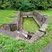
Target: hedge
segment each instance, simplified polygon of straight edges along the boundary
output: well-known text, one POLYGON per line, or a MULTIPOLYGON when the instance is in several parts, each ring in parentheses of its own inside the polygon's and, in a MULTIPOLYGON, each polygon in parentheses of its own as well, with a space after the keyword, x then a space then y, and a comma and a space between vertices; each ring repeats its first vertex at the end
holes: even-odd
POLYGON ((25 11, 37 9, 44 10, 50 8, 48 7, 52 7, 52 0, 0 0, 0 9, 9 9, 10 8, 20 10, 25 11))

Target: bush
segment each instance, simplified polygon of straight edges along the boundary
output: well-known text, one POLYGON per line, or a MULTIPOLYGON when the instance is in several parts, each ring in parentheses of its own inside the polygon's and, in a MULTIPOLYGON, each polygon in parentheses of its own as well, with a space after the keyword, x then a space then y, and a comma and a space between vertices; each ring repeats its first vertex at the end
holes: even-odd
POLYGON ((10 8, 10 2, 7 1, 9 0, 0 0, 0 9, 3 9, 10 8))
POLYGON ((12 8, 24 11, 34 10, 35 9, 39 9, 44 10, 49 8, 47 7, 52 7, 52 0, 0 0, 0 9, 12 8))
POLYGON ((52 8, 52 0, 49 0, 48 3, 49 3, 49 7, 52 8))
POLYGON ((15 1, 13 0, 12 3, 12 7, 19 10, 25 11, 29 10, 33 10, 35 7, 27 0, 21 0, 17 1, 19 0, 15 1))
POLYGON ((36 9, 47 9, 48 8, 48 4, 47 0, 31 0, 31 3, 34 4, 36 9))
POLYGON ((31 3, 30 4, 28 0, 24 1, 26 0, 22 1, 20 5, 19 10, 25 11, 29 10, 33 10, 35 8, 31 3))

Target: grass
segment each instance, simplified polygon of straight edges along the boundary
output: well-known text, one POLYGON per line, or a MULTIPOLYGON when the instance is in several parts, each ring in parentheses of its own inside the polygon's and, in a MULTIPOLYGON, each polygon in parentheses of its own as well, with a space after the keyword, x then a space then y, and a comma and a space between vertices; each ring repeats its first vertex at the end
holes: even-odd
POLYGON ((52 9, 47 9, 49 10, 44 10, 40 11, 45 15, 50 16, 52 16, 52 9))
POLYGON ((0 10, 0 24, 9 23, 15 18, 12 18, 12 16, 14 16, 16 11, 12 10, 0 10))
POLYGON ((38 30, 38 26, 32 17, 31 18, 27 17, 29 18, 23 18, 24 22, 23 20, 23 29, 29 32, 36 32, 38 30))
POLYGON ((17 52, 24 51, 24 47, 28 44, 23 41, 19 40, 18 41, 14 39, 12 39, 12 38, 5 35, 5 37, 1 32, 0 35, 0 52, 17 52))
MULTIPOLYGON (((48 18, 49 19, 49 23, 48 24, 47 34, 43 36, 43 37, 38 40, 36 42, 33 42, 31 45, 30 43, 21 40, 15 40, 15 39, 13 39, 13 38, 9 37, 4 34, 4 35, 0 33, 0 52, 40 52, 40 50, 42 50, 43 47, 46 46, 50 42, 52 41, 52 15, 51 14, 52 14, 52 10, 45 10, 45 11, 41 11, 41 13, 48 15, 49 17, 48 18)), ((42 51, 41 52, 42 52, 42 51)))

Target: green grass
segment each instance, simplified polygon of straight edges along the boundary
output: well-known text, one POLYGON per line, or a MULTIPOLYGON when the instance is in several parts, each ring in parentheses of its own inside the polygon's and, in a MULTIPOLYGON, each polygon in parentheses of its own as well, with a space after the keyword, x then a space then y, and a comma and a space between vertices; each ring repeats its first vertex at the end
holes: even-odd
POLYGON ((18 41, 14 39, 11 39, 13 38, 6 36, 4 33, 4 36, 1 32, 0 35, 0 52, 17 52, 24 51, 24 49, 28 44, 25 42, 21 40, 18 40, 18 41))
MULTIPOLYGON (((46 46, 49 42, 52 42, 52 15, 51 14, 52 14, 52 10, 45 10, 45 11, 41 11, 41 13, 48 15, 49 16, 48 19, 49 19, 49 23, 48 24, 47 34, 42 37, 43 37, 38 40, 36 42, 33 42, 31 45, 30 43, 21 40, 16 40, 10 37, 7 36, 5 36, 5 34, 4 35, 0 34, 0 52, 20 52, 21 51, 21 52, 40 52, 40 50, 42 50, 43 47, 46 46)), ((42 51, 41 51, 42 52, 42 51)))
POLYGON ((40 11, 45 15, 52 16, 52 9, 49 9, 47 10, 40 11))
POLYGON ((38 30, 38 26, 32 17, 31 18, 27 17, 29 18, 23 18, 23 29, 29 32, 36 32, 38 30))
POLYGON ((16 11, 12 10, 0 10, 0 24, 8 23, 12 21, 14 18, 11 17, 14 16, 16 11))

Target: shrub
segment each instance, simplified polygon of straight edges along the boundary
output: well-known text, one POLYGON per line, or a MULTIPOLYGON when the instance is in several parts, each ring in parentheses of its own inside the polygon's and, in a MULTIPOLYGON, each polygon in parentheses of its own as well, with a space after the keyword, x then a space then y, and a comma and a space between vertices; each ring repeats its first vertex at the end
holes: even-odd
POLYGON ((36 9, 47 9, 48 8, 48 4, 47 0, 31 0, 31 3, 34 4, 36 9))
POLYGON ((52 0, 0 0, 0 7, 1 9, 12 8, 24 11, 34 10, 35 9, 39 9, 44 10, 49 8, 47 7, 52 7, 52 0))
POLYGON ((3 9, 10 8, 10 2, 7 1, 9 0, 0 0, 0 9, 3 9))

